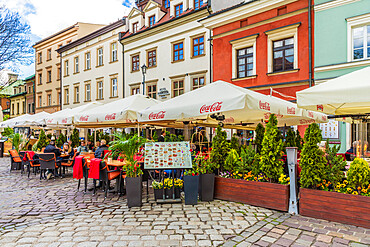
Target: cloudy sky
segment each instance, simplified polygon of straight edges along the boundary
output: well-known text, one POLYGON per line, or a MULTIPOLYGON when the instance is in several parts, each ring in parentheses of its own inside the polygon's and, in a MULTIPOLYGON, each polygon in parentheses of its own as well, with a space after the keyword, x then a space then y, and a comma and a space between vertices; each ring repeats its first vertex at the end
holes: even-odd
MULTIPOLYGON (((134 0, 65 0, 61 1, 53 0, 0 0, 0 4, 14 11, 18 11, 30 25, 32 34, 31 38, 33 43, 78 22, 83 22, 101 24, 109 24, 119 19, 128 14, 130 10, 134 5, 134 0)), ((21 78, 34 74, 34 64, 30 66, 20 68, 20 74, 21 78)))

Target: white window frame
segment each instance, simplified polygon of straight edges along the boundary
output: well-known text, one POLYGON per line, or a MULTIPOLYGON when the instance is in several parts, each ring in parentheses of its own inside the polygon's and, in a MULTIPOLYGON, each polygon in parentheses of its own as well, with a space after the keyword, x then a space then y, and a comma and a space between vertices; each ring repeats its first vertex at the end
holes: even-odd
POLYGON ((91 53, 89 52, 88 51, 85 55, 85 59, 86 63, 85 66, 85 70, 90 70, 91 68, 91 53))
POLYGON ((97 49, 98 54, 97 55, 98 57, 97 66, 103 66, 103 49, 102 47, 97 49))
POLYGON ((65 63, 65 76, 68 76, 69 74, 69 60, 66 60, 65 63))
POLYGON ((51 97, 51 93, 47 95, 47 99, 48 105, 49 106, 53 105, 51 104, 52 102, 51 97))
POLYGON ((118 60, 118 58, 117 53, 118 55, 117 48, 117 42, 113 42, 112 44, 111 42, 111 62, 114 62, 118 60))
MULTIPOLYGON (((39 95, 38 98, 39 107, 42 107, 42 95, 39 95)), ((13 106, 14 106, 14 105, 13 104, 13 106)))
POLYGON ((91 84, 89 83, 85 85, 85 101, 91 101, 91 84))
MULTIPOLYGON (((293 71, 298 69, 298 27, 300 26, 300 22, 295 24, 279 28, 265 32, 267 36, 268 44, 268 73, 274 73, 273 68, 273 42, 279 40, 288 38, 293 37, 294 41, 294 56, 293 71)), ((293 72, 289 70, 290 71, 285 71, 277 72, 275 73, 280 73, 293 72)))
POLYGON ((79 90, 80 92, 79 88, 80 88, 79 86, 75 86, 74 89, 74 103, 79 103, 80 101, 80 96, 79 98, 80 94, 79 90))
MULTIPOLYGON (((347 62, 355 62, 370 59, 370 56, 359 59, 354 60, 353 57, 353 37, 352 39, 353 33, 353 29, 358 27, 370 25, 370 13, 364 15, 348 18, 346 19, 347 23, 347 62)), ((367 39, 365 44, 364 43, 364 47, 366 43, 366 47, 367 45, 367 39)), ((366 37, 364 37, 364 42, 365 42, 366 37)))
POLYGON ((103 86, 103 81, 98 81, 97 84, 97 99, 99 100, 104 99, 104 97, 103 92, 104 94, 103 88, 104 84, 103 86))
POLYGON ((244 77, 243 78, 255 76, 256 74, 256 40, 258 36, 258 33, 254 35, 248 36, 243 38, 231 41, 229 42, 232 46, 232 78, 235 79, 239 79, 237 75, 237 51, 244 48, 251 47, 253 48, 253 69, 252 76, 248 76, 244 77))
POLYGON ((69 88, 65 88, 64 91, 65 95, 64 96, 64 104, 69 104, 69 88))
POLYGON ((73 72, 78 73, 79 73, 79 57, 78 56, 74 58, 75 66, 75 71, 73 72))
POLYGON ((111 97, 118 97, 118 82, 117 78, 111 78, 111 97))

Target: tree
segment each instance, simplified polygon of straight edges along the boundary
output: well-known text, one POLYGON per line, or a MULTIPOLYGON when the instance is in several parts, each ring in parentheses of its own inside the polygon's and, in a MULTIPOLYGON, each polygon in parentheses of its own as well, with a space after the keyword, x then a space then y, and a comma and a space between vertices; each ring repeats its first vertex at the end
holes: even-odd
POLYGON ((337 154, 340 148, 340 145, 335 145, 332 147, 329 146, 328 141, 326 143, 326 148, 325 152, 326 152, 327 165, 325 166, 326 170, 326 177, 331 183, 334 187, 338 182, 342 182, 345 176, 344 172, 346 164, 342 156, 338 156, 337 154))
POLYGON ((259 154, 261 152, 262 146, 262 142, 264 137, 265 129, 261 123, 259 123, 256 128, 255 132, 256 132, 255 144, 256 146, 256 152, 259 154))
POLYGON ((73 130, 71 137, 72 144, 72 148, 78 147, 79 145, 79 132, 76 128, 74 129, 73 130))
POLYGON ((296 147, 296 138, 295 133, 290 127, 289 130, 287 132, 285 144, 285 147, 296 147))
POLYGON ((235 134, 231 137, 230 143, 230 147, 231 149, 235 149, 239 155, 241 150, 240 146, 239 141, 235 134))
POLYGON ((227 136, 226 132, 222 130, 222 129, 219 125, 216 130, 216 134, 214 138, 213 139, 212 146, 212 150, 210 155, 210 159, 212 163, 214 163, 216 168, 223 168, 227 156, 230 149, 229 146, 230 145, 226 140, 227 136))
POLYGON ((283 172, 283 163, 281 159, 283 147, 282 138, 277 141, 280 132, 277 127, 277 119, 275 114, 271 114, 268 122, 266 126, 265 134, 262 143, 262 149, 260 155, 260 168, 262 172, 266 175, 271 182, 277 182, 280 176, 283 172))
POLYGON ((326 160, 323 151, 320 150, 317 144, 322 141, 322 134, 318 124, 314 123, 307 127, 304 137, 304 143, 303 148, 301 153, 300 166, 301 167, 300 180, 301 186, 304 188, 309 188, 316 189, 318 185, 322 183, 323 179, 325 179, 325 172, 326 160))
POLYGON ((6 127, 2 133, 2 135, 7 137, 13 134, 14 134, 14 132, 12 128, 6 127))
POLYGON ((57 140, 56 139, 56 143, 57 147, 62 147, 63 145, 67 140, 66 135, 65 137, 63 133, 60 133, 60 134, 57 140))
POLYGON ((301 136, 299 131, 298 130, 297 128, 296 132, 296 136, 295 134, 296 138, 296 146, 300 152, 302 150, 303 142, 303 140, 301 136))
POLYGON ((0 6, 0 70, 4 68, 5 66, 17 68, 20 65, 28 65, 32 62, 33 54, 33 50, 30 39, 30 26, 22 20, 22 18, 19 13, 11 11, 4 7, 0 6))
POLYGON ((37 150, 41 150, 42 148, 47 146, 49 142, 49 141, 46 136, 44 131, 43 128, 40 132, 39 139, 37 143, 37 150))

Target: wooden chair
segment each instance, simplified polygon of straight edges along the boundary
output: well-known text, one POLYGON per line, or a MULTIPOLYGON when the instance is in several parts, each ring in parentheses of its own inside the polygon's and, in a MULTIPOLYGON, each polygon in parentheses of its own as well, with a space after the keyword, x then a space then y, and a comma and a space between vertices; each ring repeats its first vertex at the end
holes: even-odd
POLYGON ((65 169, 69 167, 73 167, 75 158, 77 155, 77 153, 74 153, 73 157, 68 159, 67 163, 66 161, 62 161, 60 164, 62 168, 63 166, 63 172, 65 175, 65 169))
POLYGON ((18 170, 20 169, 22 164, 22 160, 20 156, 17 151, 18 150, 12 149, 8 151, 10 152, 9 153, 11 158, 11 164, 10 171, 14 170, 18 170))
MULTIPOLYGON (((116 179, 117 179, 117 183, 118 182, 121 171, 119 170, 110 170, 107 164, 103 161, 101 161, 100 164, 100 169, 99 180, 103 182, 104 182, 105 188, 105 198, 107 197, 108 189, 109 191, 110 182, 111 180, 116 179)), ((96 181, 94 184, 94 195, 96 191, 96 181)))
POLYGON ((28 178, 29 178, 31 170, 32 167, 33 170, 33 172, 36 176, 37 168, 41 167, 40 166, 40 163, 37 163, 33 158, 32 156, 32 159, 29 152, 27 152, 26 155, 27 159, 28 173, 28 178))
POLYGON ((21 172, 22 175, 24 172, 24 167, 27 166, 26 155, 26 151, 20 151, 19 154, 20 157, 22 162, 21 163, 21 168, 20 166, 21 172))
POLYGON ((40 164, 40 181, 42 178, 42 171, 44 170, 46 171, 47 169, 52 170, 53 170, 54 178, 55 181, 56 169, 57 171, 58 167, 56 163, 56 158, 54 153, 42 153, 44 154, 39 154, 40 164))
MULTIPOLYGON (((83 173, 84 183, 84 193, 88 192, 87 191, 88 175, 89 169, 87 164, 87 160, 84 158, 83 157, 82 164, 83 173)), ((79 179, 78 182, 78 186, 77 190, 79 190, 80 186, 81 179, 79 179)))

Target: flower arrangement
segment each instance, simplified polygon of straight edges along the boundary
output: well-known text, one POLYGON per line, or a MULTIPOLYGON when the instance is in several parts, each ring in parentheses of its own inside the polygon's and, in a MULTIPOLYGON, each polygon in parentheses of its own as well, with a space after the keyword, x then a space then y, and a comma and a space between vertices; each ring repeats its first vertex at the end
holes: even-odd
POLYGON ((152 184, 153 189, 163 189, 163 185, 164 187, 164 189, 170 189, 174 186, 176 188, 183 188, 183 180, 176 178, 175 179, 169 178, 165 178, 163 182, 161 182, 153 181, 152 184))
POLYGON ((154 180, 153 179, 152 185, 153 189, 162 189, 163 187, 163 183, 162 182, 158 182, 154 180))
POLYGON ((338 192, 347 194, 360 195, 365 196, 369 196, 370 198, 370 183, 367 187, 365 186, 362 187, 360 186, 356 188, 355 187, 351 187, 348 181, 349 180, 345 180, 341 183, 338 183, 335 188, 335 191, 338 192))
POLYGON ((278 180, 279 183, 282 184, 290 184, 290 177, 288 177, 284 174, 281 174, 278 180))

